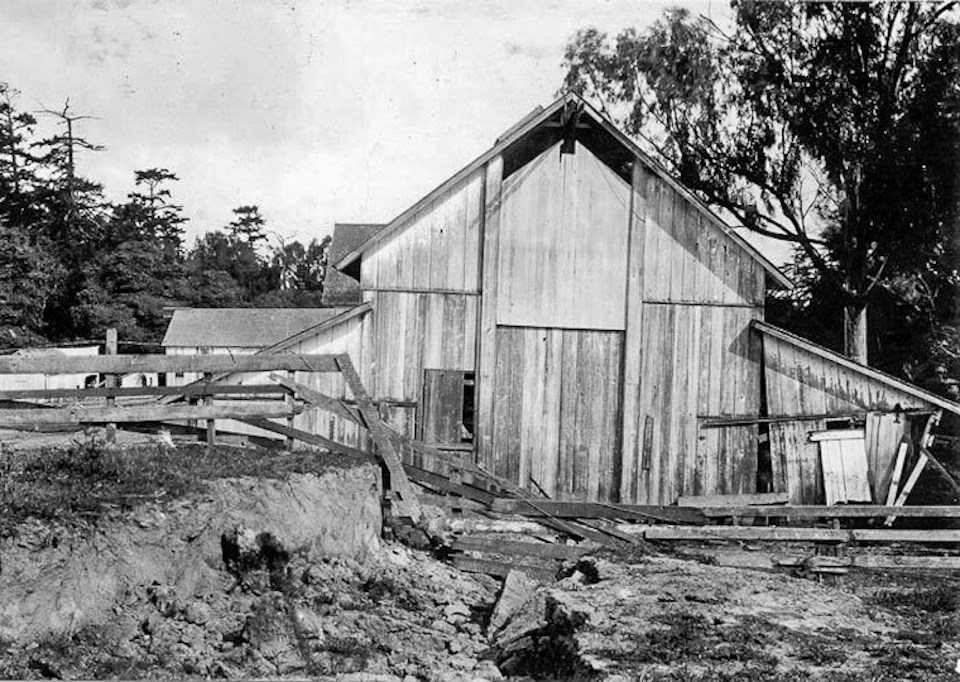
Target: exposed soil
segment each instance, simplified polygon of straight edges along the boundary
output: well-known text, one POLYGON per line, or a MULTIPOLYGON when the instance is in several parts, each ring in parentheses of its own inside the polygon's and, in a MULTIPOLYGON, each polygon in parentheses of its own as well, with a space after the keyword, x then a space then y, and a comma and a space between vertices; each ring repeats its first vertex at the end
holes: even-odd
POLYGON ((519 576, 504 591, 499 580, 458 571, 426 552, 379 540, 379 480, 375 468, 316 453, 181 445, 172 449, 144 443, 111 449, 81 442, 70 449, 8 452, 0 495, 0 510, 8 510, 0 552, 0 678, 286 678, 321 677, 389 682, 525 679, 636 680, 842 680, 954 680, 960 651, 960 616, 956 574, 850 573, 841 585, 639 552, 607 552, 567 567, 557 583, 539 586, 519 576))

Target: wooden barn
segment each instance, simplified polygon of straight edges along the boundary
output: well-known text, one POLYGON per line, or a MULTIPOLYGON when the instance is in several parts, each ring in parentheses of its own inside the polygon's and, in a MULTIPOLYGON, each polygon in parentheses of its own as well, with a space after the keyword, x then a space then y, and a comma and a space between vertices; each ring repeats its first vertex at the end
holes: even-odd
MULTIPOLYGON (((670 505, 681 495, 751 493, 763 486, 789 490, 797 500, 814 501, 820 484, 792 478, 822 475, 803 464, 810 453, 803 428, 827 426, 809 418, 809 410, 865 412, 907 406, 937 406, 936 397, 913 388, 909 399, 892 389, 888 400, 877 401, 874 392, 850 403, 787 398, 785 383, 796 379, 796 367, 782 364, 794 347, 775 328, 762 325, 767 287, 789 287, 787 279, 729 226, 586 103, 569 94, 545 108, 539 108, 503 134, 492 147, 384 227, 340 231, 333 244, 339 274, 352 278, 362 304, 310 337, 301 336, 293 346, 302 353, 348 352, 387 420, 408 435, 463 454, 491 472, 555 498, 670 505), (768 435, 780 449, 764 460, 759 443, 768 435), (784 418, 774 426, 765 420, 772 410, 784 418)), ((351 437, 349 428, 332 415, 313 421, 321 435, 351 437)), ((823 386, 810 372, 833 371, 822 357, 798 378, 801 385, 823 386)), ((336 377, 323 389, 336 397, 350 397, 336 377)))

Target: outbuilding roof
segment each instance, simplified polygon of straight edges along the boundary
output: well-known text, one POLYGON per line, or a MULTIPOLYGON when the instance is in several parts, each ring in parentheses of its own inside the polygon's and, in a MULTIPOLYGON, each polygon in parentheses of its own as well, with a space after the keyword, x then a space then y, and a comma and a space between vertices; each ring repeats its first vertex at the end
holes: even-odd
POLYGON ((752 324, 754 328, 763 335, 775 338, 863 376, 912 396, 930 404, 956 414, 960 415, 960 404, 954 402, 867 365, 861 364, 841 354, 768 323, 755 319, 752 324))
POLYGON ((383 224, 336 223, 334 227, 328 261, 329 265, 325 273, 321 302, 326 306, 349 306, 361 303, 361 289, 358 281, 337 269, 333 264, 358 247, 383 228, 383 224))
POLYGON ((311 327, 316 326, 348 309, 340 307, 318 308, 187 308, 175 310, 162 342, 163 347, 203 347, 260 349, 277 343, 311 327))

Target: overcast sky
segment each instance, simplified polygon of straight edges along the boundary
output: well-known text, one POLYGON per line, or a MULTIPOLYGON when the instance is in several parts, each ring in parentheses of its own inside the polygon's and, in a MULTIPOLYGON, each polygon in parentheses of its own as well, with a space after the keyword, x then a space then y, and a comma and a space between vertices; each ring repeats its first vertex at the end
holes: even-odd
POLYGON ((68 96, 73 111, 98 117, 81 123, 81 133, 107 151, 82 155, 80 172, 106 185, 109 199, 120 200, 132 189, 133 170, 165 166, 181 177, 174 196, 188 214, 187 239, 229 223, 233 206, 258 203, 272 230, 303 240, 328 234, 334 222, 387 222, 492 144, 498 135, 537 105, 550 103, 562 81, 562 48, 577 29, 593 25, 611 31, 652 23, 667 6, 679 5, 719 20, 727 15, 726 3, 716 0, 675 1, 599 0, 434 0, 0 0, 0 79, 21 91, 21 109, 60 108, 68 96))

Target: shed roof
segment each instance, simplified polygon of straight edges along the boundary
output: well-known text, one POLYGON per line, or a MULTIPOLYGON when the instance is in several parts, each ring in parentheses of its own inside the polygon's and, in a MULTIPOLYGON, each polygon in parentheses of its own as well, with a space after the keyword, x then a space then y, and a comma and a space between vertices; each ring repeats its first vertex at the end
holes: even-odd
POLYGON ((362 300, 359 282, 355 279, 337 269, 333 264, 358 247, 383 228, 383 224, 336 223, 332 237, 328 261, 331 265, 326 270, 321 301, 323 305, 334 306, 349 306, 359 304, 362 300))
POLYGON ((859 363, 843 355, 768 323, 758 320, 753 320, 753 327, 762 334, 778 339, 873 380, 913 396, 925 402, 953 413, 960 415, 960 404, 954 402, 874 368, 859 363))
POLYGON ((261 348, 272 345, 344 312, 347 308, 331 307, 327 308, 194 308, 175 310, 162 342, 163 347, 261 348))
POLYGON ((638 160, 663 179, 760 264, 774 282, 785 289, 793 286, 785 275, 692 192, 669 174, 666 169, 650 157, 612 123, 575 93, 567 92, 545 108, 536 108, 497 139, 494 145, 362 243, 341 258, 329 261, 340 269, 344 269, 391 234, 402 228, 419 209, 438 195, 457 184, 495 157, 501 154, 505 156, 504 173, 508 174, 512 167, 522 166, 545 146, 552 144, 563 137, 564 111, 568 104, 576 108, 578 114, 574 119, 578 139, 629 181, 630 164, 638 160))

